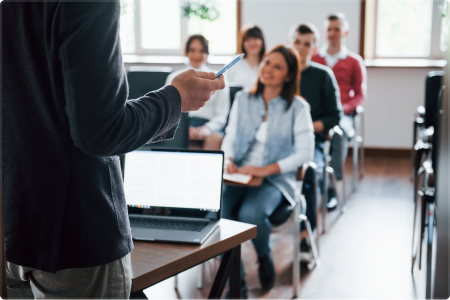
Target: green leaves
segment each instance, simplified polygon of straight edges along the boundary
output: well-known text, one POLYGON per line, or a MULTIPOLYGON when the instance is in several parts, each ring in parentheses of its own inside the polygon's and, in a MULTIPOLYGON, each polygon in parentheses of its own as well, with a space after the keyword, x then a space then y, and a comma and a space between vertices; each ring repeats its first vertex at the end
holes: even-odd
POLYGON ((206 20, 213 21, 219 18, 220 14, 214 2, 209 0, 197 1, 191 0, 193 1, 185 1, 182 6, 183 12, 184 12, 184 16, 189 18, 193 17, 197 17, 202 20, 206 20))

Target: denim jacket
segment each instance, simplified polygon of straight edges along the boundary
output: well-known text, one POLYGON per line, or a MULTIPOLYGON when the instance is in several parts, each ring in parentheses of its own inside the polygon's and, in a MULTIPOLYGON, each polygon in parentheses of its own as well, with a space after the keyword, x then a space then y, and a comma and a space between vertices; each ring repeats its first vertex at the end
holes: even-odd
MULTIPOLYGON (((280 96, 268 101, 267 116, 267 136, 264 154, 264 167, 273 163, 278 163, 282 173, 265 177, 269 182, 278 188, 289 201, 294 201, 295 176, 297 169, 305 163, 312 160, 314 149, 314 140, 313 127, 308 103, 299 97, 295 97, 290 107, 286 111, 287 101, 280 96)), ((264 119, 266 112, 265 104, 261 95, 250 96, 249 92, 242 92, 237 94, 230 113, 230 117, 222 147, 227 158, 231 158, 238 167, 242 166, 242 161, 254 142, 256 133, 264 119)))

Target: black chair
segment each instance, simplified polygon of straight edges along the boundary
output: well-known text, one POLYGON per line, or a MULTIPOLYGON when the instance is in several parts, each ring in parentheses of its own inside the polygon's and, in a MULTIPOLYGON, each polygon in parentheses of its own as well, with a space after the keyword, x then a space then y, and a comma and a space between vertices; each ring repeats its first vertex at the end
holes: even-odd
POLYGON ((340 152, 340 161, 336 162, 340 165, 343 173, 344 173, 344 163, 343 159, 344 145, 344 140, 345 136, 343 130, 339 126, 335 126, 326 133, 325 138, 324 148, 325 162, 325 169, 323 173, 323 179, 322 202, 322 233, 325 233, 327 229, 326 222, 326 218, 328 210, 327 206, 328 200, 328 195, 329 183, 330 177, 333 182, 333 185, 335 189, 338 202, 338 208, 341 214, 345 212, 346 198, 346 187, 345 174, 342 174, 343 175, 341 180, 342 184, 342 190, 338 189, 336 176, 334 170, 330 164, 332 157, 330 150, 334 148, 335 152, 337 148, 340 152), (338 142, 341 147, 334 147, 333 145, 338 142))
MULTIPOLYGON (((230 98, 230 111, 232 106, 233 105, 236 94, 240 91, 244 89, 243 88, 242 86, 230 86, 230 94, 229 92, 230 98)), ((228 114, 225 127, 226 127, 228 123, 229 116, 228 114)))
MULTIPOLYGON (((270 216, 269 219, 272 225, 276 229, 286 223, 292 217, 293 219, 292 226, 294 248, 293 259, 293 276, 292 280, 293 296, 294 298, 299 295, 298 288, 300 276, 299 259, 299 242, 300 229, 299 227, 302 222, 306 227, 310 240, 315 263, 318 266, 320 262, 315 240, 310 223, 306 215, 306 202, 305 197, 302 192, 303 182, 306 172, 312 173, 313 178, 316 178, 315 164, 312 162, 306 163, 302 167, 298 169, 296 177, 295 202, 291 202, 289 199, 285 198, 270 216)), ((316 229, 317 227, 317 221, 316 223, 316 229)))
MULTIPOLYGON (((416 216, 419 197, 418 193, 421 177, 426 170, 423 165, 430 153, 430 151, 436 152, 438 147, 432 147, 431 140, 438 142, 438 138, 432 139, 432 135, 436 137, 439 135, 434 134, 435 129, 438 129, 439 122, 437 122, 440 115, 440 93, 442 85, 442 79, 445 74, 443 71, 434 71, 427 74, 425 85, 425 100, 424 106, 419 106, 416 111, 416 115, 413 120, 413 136, 412 165, 413 170, 414 192, 415 214, 416 216)), ((412 266, 414 266, 415 254, 414 245, 414 241, 416 226, 416 217, 414 218, 413 233, 413 259, 412 266)), ((437 158, 431 162, 435 165, 437 158)))
POLYGON ((151 91, 157 90, 165 85, 166 80, 169 74, 173 72, 173 69, 169 67, 158 67, 136 66, 129 67, 127 75, 129 87, 129 99, 135 99, 140 97, 146 94, 151 91))
POLYGON ((415 174, 414 187, 414 199, 415 203, 412 248, 412 261, 411 272, 414 272, 414 264, 419 254, 419 269, 421 269, 422 253, 422 246, 425 234, 425 228, 427 228, 427 254, 426 277, 426 298, 431 300, 433 249, 435 235, 434 234, 436 224, 435 217, 435 200, 436 190, 438 159, 437 155, 439 146, 440 128, 442 92, 444 88, 442 86, 442 78, 445 72, 430 72, 427 77, 426 86, 425 112, 424 115, 423 129, 413 151, 419 152, 420 160, 415 161, 420 163, 419 168, 415 174), (416 222, 420 221, 419 232, 416 231, 416 222), (438 94, 435 93, 437 88, 439 88, 438 94))

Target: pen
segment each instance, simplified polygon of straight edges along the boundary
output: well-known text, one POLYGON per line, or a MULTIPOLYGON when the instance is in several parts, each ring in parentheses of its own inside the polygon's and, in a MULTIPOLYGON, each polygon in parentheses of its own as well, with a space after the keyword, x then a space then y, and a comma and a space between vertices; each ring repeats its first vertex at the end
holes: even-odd
POLYGON ((216 76, 215 80, 216 80, 224 73, 239 61, 243 58, 245 54, 241 54, 223 68, 217 73, 216 72, 216 76))

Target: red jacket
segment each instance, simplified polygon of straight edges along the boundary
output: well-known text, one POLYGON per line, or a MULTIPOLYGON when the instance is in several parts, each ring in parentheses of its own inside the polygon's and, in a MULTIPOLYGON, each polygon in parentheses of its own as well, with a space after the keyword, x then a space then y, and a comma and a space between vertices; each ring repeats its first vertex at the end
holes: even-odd
MULTIPOLYGON (((332 68, 333 71, 337 80, 341 96, 341 100, 345 114, 349 114, 356 110, 356 107, 362 103, 366 97, 367 83, 367 72, 362 58, 358 54, 348 51, 345 59, 339 59, 337 63, 332 68)), ((312 60, 313 61, 327 66, 326 59, 319 52, 313 55, 312 60)))

